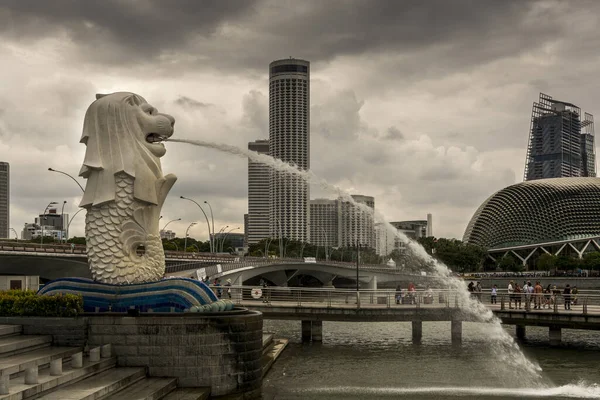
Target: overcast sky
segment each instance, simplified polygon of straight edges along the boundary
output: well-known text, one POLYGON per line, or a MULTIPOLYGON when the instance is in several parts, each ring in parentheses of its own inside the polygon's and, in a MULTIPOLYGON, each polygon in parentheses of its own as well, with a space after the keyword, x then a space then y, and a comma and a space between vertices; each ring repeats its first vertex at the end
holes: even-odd
MULTIPOLYGON (((85 145, 79 143, 85 111, 98 92, 131 91, 144 96, 153 106, 176 117, 175 137, 207 139, 245 147, 248 141, 268 138, 268 63, 291 56, 311 61, 311 167, 316 174, 353 193, 375 196, 376 206, 389 220, 422 219, 432 212, 436 237, 461 237, 474 210, 493 192, 522 180, 531 108, 540 91, 576 104, 591 114, 600 113, 598 101, 600 61, 600 1, 452 0, 355 1, 349 0, 286 1, 201 0, 146 1, 4 0, 0 4, 0 56, 2 71, 0 90, 0 160, 11 163, 11 227, 19 231, 51 201, 67 201, 67 212, 76 212, 81 190, 68 177, 46 171, 49 166, 76 175, 81 167, 85 145)), ((190 231, 195 238, 207 239, 207 228, 197 207, 178 198, 182 195, 213 203, 216 229, 226 225, 243 228, 243 215, 247 210, 247 161, 178 143, 168 144, 162 171, 179 176, 163 210, 164 221, 181 217, 183 221, 169 225, 182 237, 190 221, 201 222, 190 231)), ((82 212, 71 226, 71 234, 83 235, 82 212)), ((312 197, 334 196, 314 188, 312 197)))

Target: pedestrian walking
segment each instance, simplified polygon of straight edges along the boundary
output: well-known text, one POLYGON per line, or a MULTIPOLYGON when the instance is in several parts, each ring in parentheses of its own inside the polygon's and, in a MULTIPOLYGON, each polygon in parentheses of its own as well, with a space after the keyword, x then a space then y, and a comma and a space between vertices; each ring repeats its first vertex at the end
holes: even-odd
POLYGON ((514 294, 515 298, 515 308, 521 309, 522 301, 522 295, 521 297, 522 289, 518 284, 519 283, 515 284, 514 294))
POLYGON ((576 286, 574 285, 571 291, 572 299, 572 305, 577 305, 578 299, 578 290, 576 286))

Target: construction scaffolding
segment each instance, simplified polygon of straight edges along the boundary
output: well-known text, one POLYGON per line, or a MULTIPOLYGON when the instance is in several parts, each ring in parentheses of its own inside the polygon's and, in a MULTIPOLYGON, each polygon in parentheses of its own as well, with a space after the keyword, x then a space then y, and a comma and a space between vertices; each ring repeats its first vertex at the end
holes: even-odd
POLYGON ((593 118, 591 114, 586 113, 584 122, 580 120, 581 112, 579 107, 571 103, 557 100, 546 94, 540 92, 539 101, 533 103, 527 152, 524 173, 524 181, 548 178, 569 177, 585 177, 596 176, 593 118))

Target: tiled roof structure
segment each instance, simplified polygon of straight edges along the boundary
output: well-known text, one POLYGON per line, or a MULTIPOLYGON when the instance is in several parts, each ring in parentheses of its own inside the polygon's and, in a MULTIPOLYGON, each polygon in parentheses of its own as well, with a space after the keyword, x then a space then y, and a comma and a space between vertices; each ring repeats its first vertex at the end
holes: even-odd
POLYGON ((476 211, 466 229, 463 241, 490 249, 525 245, 600 236, 600 178, 589 177, 544 179, 522 182, 500 190, 487 199, 476 211))

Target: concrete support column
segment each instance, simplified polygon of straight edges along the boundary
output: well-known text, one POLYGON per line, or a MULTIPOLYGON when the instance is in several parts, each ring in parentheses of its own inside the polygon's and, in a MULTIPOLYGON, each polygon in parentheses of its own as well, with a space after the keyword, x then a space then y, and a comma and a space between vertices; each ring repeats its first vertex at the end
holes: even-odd
POLYGON ((26 385, 30 385, 37 384, 38 382, 38 367, 36 366, 34 367, 25 369, 25 373, 24 382, 26 385))
POLYGON ((458 320, 452 320, 451 323, 451 338, 452 344, 461 344, 462 340, 462 321, 458 320))
POLYGON ((322 342, 322 330, 323 322, 321 321, 312 321, 311 324, 311 333, 312 341, 315 342, 322 342))
MULTIPOLYGON (((375 276, 373 276, 369 282, 368 287, 369 290, 377 290, 377 277, 375 276)), ((373 292, 371 292, 369 298, 370 296, 370 303, 372 304, 377 301, 376 300, 373 292)))
POLYGON ((521 340, 525 339, 526 335, 526 329, 525 325, 516 325, 516 334, 517 338, 521 340))
POLYGON ((73 369, 82 368, 83 366, 83 355, 82 351, 71 356, 71 365, 73 369))
POLYGON ((302 320, 301 323, 302 338, 302 342, 310 342, 312 337, 312 326, 311 321, 308 321, 302 320))
POLYGON ((90 349, 89 354, 89 358, 90 362, 96 362, 100 361, 100 347, 98 347, 90 349))
POLYGON ((561 328, 556 326, 550 326, 549 329, 549 335, 550 345, 553 346, 557 346, 561 344, 561 328))
POLYGON ((413 344, 419 344, 421 343, 422 335, 422 321, 412 321, 412 338, 413 344))
POLYGON ((9 394, 9 375, 2 375, 4 376, 0 376, 0 395, 5 395, 9 394))
POLYGON ((53 376, 58 376, 62 375, 63 369, 63 362, 62 358, 58 358, 51 361, 50 366, 50 375, 53 376))
POLYGON ((101 346, 100 352, 101 358, 110 358, 112 354, 112 351, 111 344, 108 344, 101 346))

